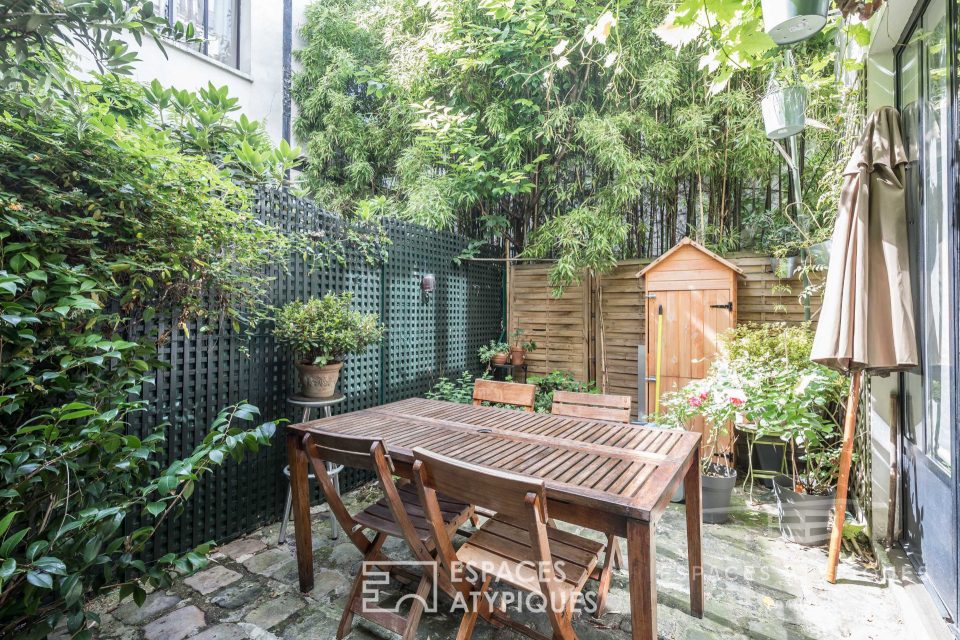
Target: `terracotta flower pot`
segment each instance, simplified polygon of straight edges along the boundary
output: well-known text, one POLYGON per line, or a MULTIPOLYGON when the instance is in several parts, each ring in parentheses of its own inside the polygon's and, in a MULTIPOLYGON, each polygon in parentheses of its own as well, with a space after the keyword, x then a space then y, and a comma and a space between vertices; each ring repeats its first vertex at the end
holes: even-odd
POLYGON ((302 395, 311 398, 330 398, 334 393, 343 363, 337 362, 320 367, 303 363, 297 363, 297 368, 300 374, 301 388, 302 395))
POLYGON ((510 349, 510 354, 511 364, 517 366, 521 365, 524 363, 526 352, 526 350, 521 347, 516 347, 512 346, 510 349))
POLYGON ((490 362, 494 365, 505 365, 509 357, 509 352, 503 352, 493 355, 490 362))

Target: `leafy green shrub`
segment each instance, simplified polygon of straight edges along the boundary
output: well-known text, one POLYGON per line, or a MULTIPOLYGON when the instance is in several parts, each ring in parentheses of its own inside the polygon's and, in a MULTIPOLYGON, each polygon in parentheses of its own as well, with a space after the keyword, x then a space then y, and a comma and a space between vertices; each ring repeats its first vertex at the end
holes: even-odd
POLYGON ((278 309, 275 316, 274 335, 279 342, 290 346, 303 363, 324 366, 329 363, 342 362, 346 355, 363 353, 370 345, 379 343, 382 339, 384 330, 376 313, 362 313, 349 308, 354 297, 352 292, 337 294, 330 292, 320 298, 312 298, 306 301, 293 301, 278 309))
POLYGON ((790 470, 796 486, 802 491, 819 494, 827 492, 834 486, 836 479, 843 400, 847 392, 848 381, 845 376, 808 360, 814 335, 810 325, 740 325, 722 337, 720 351, 703 380, 693 382, 665 399, 663 421, 681 427, 696 415, 703 416, 710 427, 710 435, 720 435, 739 418, 760 436, 775 436, 788 443, 790 470))
POLYGON ((159 366, 156 347, 167 337, 145 332, 155 314, 176 310, 184 331, 194 322, 253 323, 266 312, 267 267, 286 263, 291 244, 277 229, 256 220, 247 206, 249 195, 200 154, 186 155, 166 134, 114 112, 111 106, 65 75, 61 92, 39 82, 22 92, 0 92, 0 472, 0 637, 43 637, 66 612, 69 632, 81 638, 91 635, 85 625, 97 616, 83 611, 83 598, 113 586, 142 603, 146 584, 165 585, 173 572, 189 572, 202 566, 208 545, 146 564, 141 553, 161 522, 177 516, 199 480, 226 459, 269 443, 273 424, 241 426, 256 416, 256 408, 244 405, 224 409, 190 457, 160 465, 166 449, 162 425, 149 434, 132 433, 127 420, 146 407, 142 392, 159 366), (129 534, 124 529, 139 514, 143 525, 129 534))
POLYGON ((474 376, 468 371, 464 371, 458 378, 451 380, 445 377, 439 378, 437 382, 424 396, 429 399, 449 401, 464 404, 470 404, 472 401, 474 385, 474 376))
POLYGON ((535 397, 535 411, 543 413, 550 413, 552 406, 554 392, 559 390, 586 393, 598 393, 596 382, 582 382, 577 380, 568 372, 555 370, 544 376, 530 376, 529 383, 537 385, 537 391, 535 397))

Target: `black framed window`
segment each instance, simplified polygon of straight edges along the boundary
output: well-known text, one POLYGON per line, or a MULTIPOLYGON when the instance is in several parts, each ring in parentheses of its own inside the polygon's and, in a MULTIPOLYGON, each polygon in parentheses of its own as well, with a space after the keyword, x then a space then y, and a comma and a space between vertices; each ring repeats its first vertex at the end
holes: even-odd
POLYGON ((167 0, 167 17, 171 24, 178 22, 193 24, 197 38, 202 41, 198 44, 193 46, 197 51, 231 67, 239 68, 239 52, 240 0, 167 0))

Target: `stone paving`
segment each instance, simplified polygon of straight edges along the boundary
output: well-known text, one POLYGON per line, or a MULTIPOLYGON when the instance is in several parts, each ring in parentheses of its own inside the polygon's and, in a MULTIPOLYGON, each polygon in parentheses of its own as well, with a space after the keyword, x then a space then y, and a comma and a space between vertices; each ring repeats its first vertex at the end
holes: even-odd
MULTIPOLYGON (((825 549, 798 546, 780 539, 770 495, 759 488, 753 495, 761 504, 747 508, 739 489, 735 498, 740 508, 730 523, 704 526, 704 543, 706 611, 703 620, 689 617, 683 506, 671 505, 657 529, 658 627, 660 638, 693 640, 750 638, 756 640, 814 640, 822 638, 887 639, 909 637, 921 640, 902 613, 888 583, 850 558, 843 559, 838 585, 829 585, 824 581, 825 549)), ((299 594, 291 524, 287 544, 277 546, 279 522, 217 549, 208 568, 181 581, 168 590, 151 593, 141 608, 129 601, 119 604, 115 595, 94 600, 89 606, 101 614, 102 624, 94 633, 99 639, 166 640, 324 640, 334 638, 347 591, 362 557, 343 535, 332 542, 324 506, 314 508, 315 588, 309 595, 299 594)), ((583 614, 574 623, 578 635, 583 640, 627 640, 630 630, 627 577, 624 571, 615 571, 605 616, 598 620, 583 614)), ((425 614, 416 637, 442 639, 455 637, 459 614, 425 614)), ((513 640, 523 637, 508 629, 496 629, 480 620, 473 637, 484 640, 513 640)), ((356 618, 350 639, 392 638, 391 634, 356 618)), ((352 513, 378 497, 369 485, 344 497, 352 513)), ((394 558, 409 557, 402 541, 391 539, 383 549, 394 558)), ((544 615, 531 613, 519 617, 547 633, 549 626, 544 615)))

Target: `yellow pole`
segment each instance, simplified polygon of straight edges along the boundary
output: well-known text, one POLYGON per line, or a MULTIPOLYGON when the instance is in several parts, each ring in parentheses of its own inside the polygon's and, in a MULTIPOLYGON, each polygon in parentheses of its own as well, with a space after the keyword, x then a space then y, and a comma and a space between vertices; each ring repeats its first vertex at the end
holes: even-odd
POLYGON ((654 411, 655 420, 659 420, 660 395, 661 375, 662 347, 663 315, 663 308, 660 304, 658 307, 657 330, 656 349, 655 382, 655 413, 654 411))

